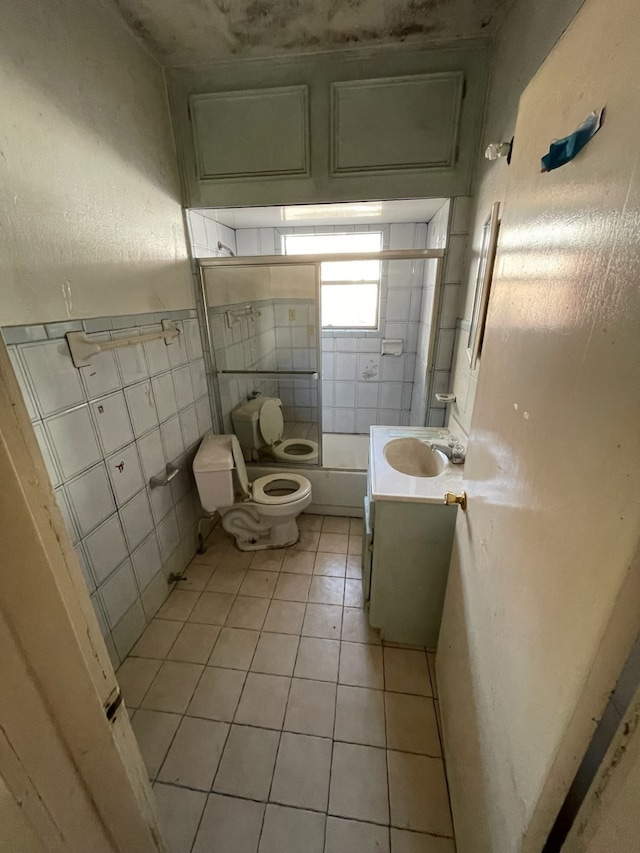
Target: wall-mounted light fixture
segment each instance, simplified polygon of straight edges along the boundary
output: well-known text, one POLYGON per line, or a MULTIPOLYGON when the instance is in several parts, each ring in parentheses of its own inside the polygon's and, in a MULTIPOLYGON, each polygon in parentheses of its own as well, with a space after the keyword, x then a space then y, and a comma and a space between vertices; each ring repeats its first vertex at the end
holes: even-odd
POLYGON ((507 143, 507 141, 491 143, 486 148, 484 155, 487 160, 494 161, 501 158, 506 158, 508 163, 510 163, 513 144, 513 139, 507 143))

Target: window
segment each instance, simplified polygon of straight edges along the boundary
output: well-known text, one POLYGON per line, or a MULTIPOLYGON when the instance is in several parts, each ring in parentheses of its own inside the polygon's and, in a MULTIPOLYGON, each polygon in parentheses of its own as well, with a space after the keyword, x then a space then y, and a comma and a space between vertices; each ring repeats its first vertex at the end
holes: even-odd
MULTIPOLYGON (((321 301, 322 327, 326 329, 350 329, 355 328, 376 329, 378 324, 381 263, 378 259, 359 261, 326 261, 321 263, 321 301)), ((293 234, 284 236, 284 254, 307 254, 322 255, 372 253, 382 251, 382 232, 327 234, 293 234)))

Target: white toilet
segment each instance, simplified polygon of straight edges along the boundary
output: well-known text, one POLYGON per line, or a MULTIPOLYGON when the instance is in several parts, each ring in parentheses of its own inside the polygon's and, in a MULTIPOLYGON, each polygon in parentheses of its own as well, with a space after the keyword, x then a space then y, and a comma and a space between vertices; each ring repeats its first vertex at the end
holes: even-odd
POLYGON ((207 513, 220 512, 223 528, 235 537, 238 548, 245 551, 284 547, 295 544, 299 537, 296 518, 311 502, 311 482, 303 476, 281 472, 261 477, 250 483, 239 442, 235 435, 207 435, 202 441, 193 462, 193 469, 201 503, 207 513))
POLYGON ((318 443, 308 439, 282 439, 284 428, 284 421, 281 410, 282 402, 279 398, 258 396, 241 404, 230 412, 234 431, 243 449, 250 452, 257 458, 257 451, 268 446, 271 455, 277 461, 298 464, 318 463, 318 443))

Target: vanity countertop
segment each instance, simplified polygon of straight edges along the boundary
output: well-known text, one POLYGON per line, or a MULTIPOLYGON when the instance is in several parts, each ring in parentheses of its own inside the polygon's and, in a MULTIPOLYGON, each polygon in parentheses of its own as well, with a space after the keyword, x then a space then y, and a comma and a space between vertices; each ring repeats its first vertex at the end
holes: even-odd
POLYGON ((428 428, 372 426, 370 432, 370 462, 371 496, 373 500, 418 502, 439 504, 444 503, 444 494, 449 491, 458 493, 462 488, 464 465, 447 462, 443 471, 436 476, 425 477, 408 475, 398 471, 390 465, 385 456, 384 449, 389 442, 399 438, 414 438, 424 442, 435 440, 446 444, 450 435, 447 429, 428 428))

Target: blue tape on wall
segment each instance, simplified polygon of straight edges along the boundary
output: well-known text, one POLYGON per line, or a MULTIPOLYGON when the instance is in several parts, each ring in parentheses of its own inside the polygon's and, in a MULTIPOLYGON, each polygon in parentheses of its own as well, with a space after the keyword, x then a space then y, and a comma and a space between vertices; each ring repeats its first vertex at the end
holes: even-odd
POLYGON ((604 107, 592 112, 576 130, 568 136, 552 142, 549 151, 541 160, 541 172, 547 172, 560 167, 571 161, 584 147, 601 127, 603 121, 604 107))

